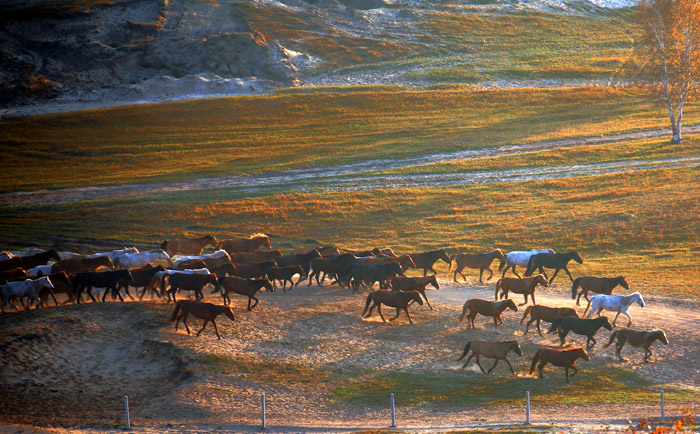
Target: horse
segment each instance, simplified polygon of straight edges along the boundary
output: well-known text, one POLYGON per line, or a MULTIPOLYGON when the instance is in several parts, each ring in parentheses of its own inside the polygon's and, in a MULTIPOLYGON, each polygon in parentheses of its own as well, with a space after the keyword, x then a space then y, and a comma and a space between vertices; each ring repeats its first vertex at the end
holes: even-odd
POLYGON ((312 259, 321 257, 321 254, 315 249, 310 252, 305 254, 289 255, 280 256, 275 258, 274 259, 280 267, 295 265, 299 265, 304 269, 303 279, 306 279, 308 276, 310 268, 310 262, 312 259))
MULTIPOLYGON (((146 289, 149 285, 154 275, 159 272, 165 271, 165 268, 161 265, 153 267, 150 263, 142 267, 131 270, 132 282, 129 282, 128 279, 120 279, 118 282, 117 291, 124 289, 126 295, 128 295, 133 301, 133 298, 129 292, 129 286, 132 286, 136 288, 136 292, 138 295, 138 288, 143 288, 143 293, 144 295, 146 289)), ((141 298, 143 298, 143 294, 141 298)))
POLYGON ((431 310, 433 310, 432 306, 431 306, 425 293, 425 288, 429 283, 436 289, 440 288, 435 275, 432 275, 424 277, 411 277, 397 276, 389 279, 388 286, 394 291, 418 291, 426 301, 431 310))
POLYGON ((371 289, 376 281, 380 283, 380 289, 386 288, 386 282, 388 278, 399 275, 403 276, 403 271, 400 265, 394 261, 387 264, 354 264, 350 265, 351 269, 349 270, 347 279, 351 284, 353 289, 353 293, 359 293, 359 285, 361 282, 371 289))
POLYGON ((240 272, 238 268, 235 264, 231 263, 227 263, 217 267, 211 268, 210 271, 211 272, 219 277, 224 276, 239 276, 240 272))
POLYGON ((636 302, 643 308, 645 304, 641 294, 639 292, 635 292, 625 296, 618 296, 598 294, 590 299, 585 311, 584 312, 584 316, 590 307, 591 309, 590 313, 585 318, 590 318, 596 311, 599 317, 602 311, 603 310, 616 311, 617 313, 612 323, 614 327, 617 319, 621 313, 628 317, 628 327, 632 324, 631 317, 627 311, 630 306, 636 302))
POLYGON ((355 262, 358 259, 353 254, 345 253, 333 258, 316 258, 311 260, 310 264, 313 271, 309 275, 309 282, 308 286, 311 286, 312 278, 316 276, 316 281, 319 287, 328 275, 329 278, 335 277, 339 281, 339 277, 348 265, 355 262), (323 274, 322 278, 319 281, 319 277, 322 272, 323 274))
POLYGON ((4 271, 0 271, 0 280, 4 280, 5 282, 21 280, 25 280, 29 277, 37 277, 36 275, 28 273, 32 270, 25 271, 23 268, 15 268, 10 270, 4 271))
POLYGON ((612 327, 606 317, 601 317, 594 319, 587 319, 570 316, 566 316, 557 319, 552 322, 548 333, 550 334, 559 329, 559 336, 562 347, 566 337, 569 332, 572 331, 576 334, 587 336, 586 348, 589 349, 595 345, 596 341, 594 338, 595 333, 602 327, 606 328, 607 330, 611 331, 612 327))
POLYGON ((437 274, 433 267, 437 260, 442 259, 446 264, 451 264, 450 258, 444 249, 443 249, 433 251, 415 254, 410 254, 411 257, 416 266, 417 269, 423 268, 424 272, 424 276, 426 276, 429 269, 433 274, 437 274))
POLYGON ((534 355, 530 370, 531 375, 534 373, 536 365, 539 372, 539 378, 542 379, 543 375, 542 370, 547 363, 565 368, 567 384, 569 381, 569 369, 573 370, 572 376, 577 373, 577 369, 574 365, 579 357, 585 360, 590 360, 590 357, 584 348, 578 347, 564 350, 559 350, 547 348, 540 348, 534 355))
POLYGON ((45 265, 51 260, 58 261, 62 260, 58 253, 55 249, 51 249, 43 252, 21 257, 23 264, 23 269, 30 269, 37 266, 41 265, 45 265))
POLYGON ((51 269, 51 273, 57 273, 61 271, 65 271, 69 275, 82 272, 94 272, 102 268, 114 269, 116 267, 108 256, 103 255, 91 258, 87 257, 78 257, 65 259, 53 264, 51 269))
POLYGON ((51 274, 51 269, 52 271, 53 264, 49 265, 39 265, 27 270, 26 271, 26 276, 29 277, 36 277, 38 276, 51 274))
POLYGON ((379 247, 372 249, 372 254, 376 256, 397 257, 395 253, 392 248, 377 248, 379 247))
POLYGON ((159 248, 163 250, 170 256, 179 255, 200 255, 206 246, 210 246, 214 247, 218 245, 218 241, 212 234, 196 238, 182 238, 164 241, 159 248))
POLYGON ((265 277, 267 270, 271 267, 277 266, 277 263, 273 260, 267 260, 269 261, 258 262, 247 264, 234 264, 238 272, 234 275, 242 278, 255 279, 261 279, 265 277))
POLYGON ((357 261, 358 264, 385 264, 393 262, 397 262, 401 267, 404 272, 410 268, 415 268, 416 266, 409 254, 405 254, 398 257, 378 257, 374 256, 358 258, 357 261))
POLYGON ((218 243, 215 249, 218 250, 224 250, 230 255, 243 252, 254 252, 261 246, 271 249, 270 241, 268 236, 264 234, 254 234, 247 238, 240 238, 223 240, 218 243))
POLYGON ((192 260, 198 259, 203 261, 207 264, 207 268, 211 268, 231 262, 231 258, 229 254, 224 250, 218 250, 210 254, 206 254, 195 256, 179 256, 173 257, 173 267, 177 268, 180 263, 185 262, 192 260))
POLYGON ((244 279, 236 277, 219 277, 219 285, 222 297, 225 305, 230 304, 230 297, 227 295, 232 292, 241 295, 248 296, 248 303, 247 310, 250 311, 258 304, 259 300, 255 295, 259 290, 263 288, 268 292, 274 292, 275 290, 270 280, 266 278, 260 279, 244 279), (255 300, 255 302, 251 307, 251 300, 255 300))
POLYGON ((232 263, 239 264, 245 264, 257 262, 261 262, 269 260, 273 260, 283 255, 280 249, 277 250, 263 251, 250 252, 246 252, 230 255, 232 263))
POLYGON ((495 293, 496 299, 497 301, 499 290, 501 291, 500 298, 507 298, 509 292, 524 294, 524 303, 518 305, 521 306, 527 304, 528 294, 532 298, 533 305, 536 304, 534 295, 537 285, 548 286, 548 281, 543 275, 539 274, 531 277, 526 277, 521 279, 511 278, 503 278, 497 281, 495 293))
POLYGON ((528 306, 524 313, 522 320, 520 322, 521 325, 529 315, 530 319, 526 325, 526 329, 524 334, 527 334, 530 325, 536 321, 537 330, 540 336, 543 336, 540 327, 540 322, 543 321, 550 323, 559 318, 566 316, 579 317, 575 309, 576 308, 562 307, 549 307, 541 305, 531 305, 533 306, 528 306))
POLYGON ((539 253, 531 256, 528 262, 528 266, 526 271, 525 276, 531 276, 535 269, 539 269, 540 274, 544 274, 545 278, 548 278, 543 268, 552 268, 556 270, 549 281, 551 284, 558 273, 562 268, 567 273, 573 283, 573 279, 566 265, 572 260, 574 260, 581 265, 583 261, 578 252, 572 251, 565 253, 539 253))
POLYGON ((17 268, 21 268, 25 269, 24 262, 21 256, 14 256, 10 258, 0 261, 0 271, 6 271, 11 270, 17 268))
POLYGON ((49 278, 54 288, 52 290, 45 287, 39 290, 38 294, 40 299, 40 306, 48 305, 48 296, 51 295, 54 299, 55 304, 58 305, 57 300, 57 294, 64 293, 68 296, 67 300, 62 303, 66 304, 75 300, 75 293, 73 289, 73 284, 69 276, 64 272, 60 272, 44 276, 49 278))
MULTIPOLYGON (((29 279, 27 280, 10 282, 0 286, 0 298, 2 302, 0 309, 4 315, 5 311, 5 305, 9 302, 11 298, 19 298, 21 303, 26 310, 30 310, 32 299, 36 302, 37 309, 41 302, 39 295, 39 291, 43 288, 47 288, 52 291, 54 288, 52 283, 48 277, 41 277, 34 280, 29 279), (23 298, 25 297, 29 298, 25 307, 23 298)), ((52 294, 57 305, 56 298, 54 292, 52 294)))
POLYGON ((149 263, 163 263, 169 267, 172 263, 171 258, 164 250, 160 249, 146 252, 132 253, 125 253, 117 257, 115 261, 115 267, 121 267, 127 269, 139 268, 149 263))
POLYGON ((450 257, 450 266, 447 273, 451 272, 454 263, 456 266, 454 274, 454 282, 457 283, 456 277, 458 273, 467 281, 466 277, 462 272, 463 268, 480 269, 479 282, 483 283, 482 278, 484 270, 488 270, 490 274, 487 281, 493 277, 493 272, 490 267, 493 261, 498 258, 503 261, 505 257, 503 253, 500 249, 496 249, 490 252, 478 254, 472 254, 462 253, 456 254, 450 257))
POLYGON ((286 284, 289 280, 290 286, 290 290, 299 284, 303 280, 304 272, 303 268, 299 265, 290 265, 292 266, 279 267, 273 266, 268 268, 266 272, 266 276, 273 284, 276 289, 276 281, 278 280, 283 283, 283 292, 286 292, 286 284), (295 285, 292 279, 295 274, 299 274, 299 278, 295 285))
POLYGON ((500 324, 504 324, 501 315, 504 310, 508 308, 517 312, 517 308, 513 301, 509 299, 493 302, 477 298, 467 300, 464 305, 462 313, 459 320, 461 324, 467 315, 470 328, 475 328, 474 320, 477 314, 493 317, 495 329, 500 324))
POLYGON ((323 246, 319 247, 303 247, 295 248, 292 252, 292 254, 305 254, 310 252, 315 249, 318 250, 322 257, 337 256, 341 254, 340 250, 335 246, 323 246))
POLYGON ((626 343, 628 343, 634 347, 640 347, 644 349, 645 353, 643 361, 649 364, 649 359, 653 353, 650 349, 650 347, 656 340, 660 340, 666 346, 669 342, 664 330, 656 330, 647 332, 634 330, 627 328, 623 328, 612 333, 609 341, 604 347, 606 350, 616 339, 616 353, 620 361, 625 361, 621 356, 621 350, 626 343))
POLYGON ((172 268, 176 270, 201 269, 204 268, 211 270, 205 261, 201 259, 190 259, 186 260, 178 261, 177 265, 174 265, 172 268))
POLYGON ((580 303, 580 299, 582 294, 587 301, 590 301, 588 297, 588 291, 601 294, 610 295, 615 287, 619 285, 628 290, 629 288, 628 284, 624 276, 620 276, 613 278, 604 278, 590 277, 586 276, 575 279, 572 286, 572 299, 576 298, 576 303, 577 307, 580 303), (581 290, 577 299, 576 297, 577 289, 580 285, 581 290))
POLYGON ((410 324, 414 324, 408 311, 408 306, 410 302, 415 301, 420 305, 424 304, 418 291, 402 292, 395 292, 379 290, 368 294, 366 301, 366 305, 364 310, 362 316, 366 318, 370 316, 375 307, 376 307, 380 316, 385 323, 387 322, 382 313, 381 306, 383 304, 387 306, 396 308, 396 314, 390 321, 397 319, 401 310, 405 311, 410 324))
POLYGON ((504 360, 514 375, 516 375, 510 363, 506 357, 509 352, 513 351, 520 356, 522 356, 522 351, 517 341, 511 341, 491 342, 480 340, 476 340, 467 343, 462 354, 456 361, 462 360, 471 350, 471 353, 462 367, 462 369, 466 368, 473 357, 476 357, 476 362, 483 373, 490 374, 495 368, 500 360, 504 360), (480 364, 480 359, 481 355, 487 358, 494 358, 496 363, 486 372, 480 364))
POLYGON ((126 248, 115 250, 113 250, 110 252, 95 253, 87 257, 108 256, 114 262, 120 256, 124 254, 131 254, 140 252, 138 248, 134 247, 126 248))
POLYGON ((124 300, 117 289, 118 281, 125 281, 130 284, 134 282, 130 272, 122 269, 123 270, 117 270, 98 272, 83 272, 75 275, 73 283, 73 288, 76 294, 77 303, 81 303, 81 296, 84 289, 94 303, 97 301, 92 293, 92 287, 105 288, 101 301, 104 302, 107 294, 110 289, 123 303, 124 300))
POLYGON ((194 291, 196 300, 201 300, 204 296, 202 290, 206 284, 211 283, 215 288, 217 293, 219 290, 219 283, 216 275, 210 274, 191 274, 177 273, 169 276, 168 281, 170 287, 167 292, 168 294, 168 303, 172 295, 172 302, 176 301, 175 295, 178 289, 194 291))
POLYGON ((199 336, 209 322, 213 323, 218 340, 221 340, 215 320, 218 315, 223 314, 234 322, 235 318, 230 307, 189 300, 182 300, 177 302, 172 316, 168 322, 176 321, 175 330, 178 330, 179 321, 182 319, 188 334, 191 334, 187 323, 187 319, 190 314, 193 316, 204 320, 203 328, 198 331, 196 336, 199 336))
POLYGON ((512 251, 505 255, 505 260, 501 259, 498 271, 502 270, 502 274, 501 278, 505 277, 506 272, 510 268, 515 275, 520 278, 521 277, 516 270, 516 265, 526 268, 529 260, 531 256, 540 253, 555 253, 555 251, 551 249, 534 249, 536 250, 524 251, 512 251))

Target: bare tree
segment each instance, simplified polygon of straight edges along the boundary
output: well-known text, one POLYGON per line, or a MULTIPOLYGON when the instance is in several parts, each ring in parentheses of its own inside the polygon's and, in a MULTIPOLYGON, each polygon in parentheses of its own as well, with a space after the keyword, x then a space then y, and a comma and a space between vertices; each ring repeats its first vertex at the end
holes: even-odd
POLYGON ((642 57, 645 64, 645 74, 654 89, 658 90, 668 110, 673 136, 671 143, 682 143, 681 127, 684 106, 698 89, 700 74, 700 0, 641 0, 639 7, 639 20, 643 29, 641 49, 642 57))

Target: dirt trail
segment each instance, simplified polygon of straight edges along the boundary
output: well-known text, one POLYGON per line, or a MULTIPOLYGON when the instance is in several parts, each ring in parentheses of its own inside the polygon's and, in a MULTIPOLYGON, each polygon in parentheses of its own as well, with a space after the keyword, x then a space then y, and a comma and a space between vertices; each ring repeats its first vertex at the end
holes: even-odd
MULTIPOLYGON (((692 157, 665 159, 620 161, 579 165, 540 167, 490 171, 404 175, 372 175, 379 170, 401 169, 436 163, 521 154, 551 149, 665 137, 669 134, 667 130, 651 130, 615 135, 566 139, 428 155, 415 158, 373 160, 343 165, 289 170, 284 172, 245 176, 228 176, 190 180, 170 183, 145 183, 83 187, 12 192, 0 194, 0 206, 22 206, 64 204, 83 201, 104 200, 128 197, 160 196, 179 192, 223 188, 235 189, 243 196, 268 193, 274 191, 341 191, 429 186, 444 186, 537 180, 596 175, 663 168, 700 166, 700 157, 692 157)), ((700 126, 686 127, 686 134, 700 133, 700 126)))

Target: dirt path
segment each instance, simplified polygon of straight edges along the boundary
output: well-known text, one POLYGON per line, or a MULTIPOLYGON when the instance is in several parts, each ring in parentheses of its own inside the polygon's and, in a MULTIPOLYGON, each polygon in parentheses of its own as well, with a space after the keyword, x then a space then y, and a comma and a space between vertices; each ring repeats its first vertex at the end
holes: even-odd
MULTIPOLYGON (((268 173, 259 175, 207 178, 169 183, 149 183, 95 186, 5 193, 0 195, 0 206, 22 206, 64 204, 85 201, 114 199, 128 197, 161 196, 178 192, 223 188, 234 188, 243 195, 261 194, 276 191, 341 191, 429 186, 444 186, 537 180, 596 175, 663 168, 700 166, 700 157, 691 157, 666 159, 618 161, 580 165, 540 167, 490 171, 404 175, 371 175, 378 170, 399 169, 444 162, 521 154, 551 149, 664 137, 670 134, 665 130, 651 130, 617 135, 558 140, 428 155, 417 158, 407 158, 387 160, 371 160, 353 164, 290 170, 278 173, 268 173)), ((686 134, 700 133, 700 126, 686 127, 686 134)))

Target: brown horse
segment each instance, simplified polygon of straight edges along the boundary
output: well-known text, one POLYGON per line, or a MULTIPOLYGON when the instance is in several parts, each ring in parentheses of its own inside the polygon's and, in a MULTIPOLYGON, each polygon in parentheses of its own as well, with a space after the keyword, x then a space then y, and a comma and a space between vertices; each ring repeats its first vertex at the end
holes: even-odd
POLYGON ((337 256, 341 254, 339 250, 336 246, 321 246, 319 247, 303 247, 295 248, 292 252, 293 255, 298 254, 305 254, 310 252, 313 250, 318 250, 322 257, 337 256))
POLYGON ((568 275, 571 281, 574 281, 567 267, 568 263, 573 260, 580 264, 584 262, 577 251, 570 251, 565 253, 540 253, 530 256, 525 276, 531 276, 535 269, 539 269, 539 273, 547 277, 547 275, 543 268, 550 268, 555 270, 552 276, 549 280, 551 285, 559 271, 563 269, 568 275))
POLYGON ((561 346, 563 346, 567 335, 571 330, 576 334, 587 336, 587 343, 586 347, 590 349, 595 345, 596 341, 594 338, 595 333, 602 327, 606 328, 607 330, 611 331, 612 327, 607 318, 608 317, 600 317, 593 319, 587 319, 569 316, 564 316, 553 321, 548 333, 552 333, 558 329, 561 346))
POLYGON ((471 349, 471 353, 461 369, 465 369, 473 357, 476 357, 476 362, 483 373, 490 374, 496 366, 500 360, 504 360, 508 365, 512 373, 516 375, 510 363, 506 357, 511 350, 522 357, 522 351, 517 341, 511 341, 491 342, 480 340, 476 340, 467 343, 462 354, 457 360, 463 359, 471 349), (486 372, 480 364, 480 359, 481 355, 487 358, 494 358, 496 363, 486 372))
POLYGON ((188 259, 190 260, 180 261, 172 268, 176 270, 201 269, 205 268, 211 270, 211 269, 205 261, 201 259, 188 259))
POLYGON ((57 273, 61 271, 65 271, 69 275, 81 272, 93 272, 103 268, 114 269, 115 267, 111 260, 108 256, 104 255, 103 256, 91 257, 78 257, 65 259, 53 264, 51 269, 51 273, 57 273))
POLYGON ((548 281, 543 275, 539 274, 531 277, 526 277, 521 279, 515 278, 503 278, 497 281, 495 293, 496 300, 499 298, 499 290, 501 291, 500 298, 503 299, 508 297, 508 293, 511 292, 525 295, 524 296, 524 303, 518 305, 521 306, 527 304, 528 294, 532 298, 533 305, 536 304, 534 295, 537 285, 548 286, 548 281))
POLYGON ((4 271, 0 271, 0 281, 5 281, 5 283, 11 281, 20 280, 24 280, 28 278, 28 276, 23 268, 18 267, 13 269, 4 271))
POLYGON ((279 280, 283 285, 283 292, 286 292, 286 285, 288 281, 290 284, 290 290, 299 284, 302 279, 303 281, 304 273, 304 269, 299 265, 290 265, 292 266, 279 267, 273 266, 268 268, 266 272, 266 276, 273 284, 276 290, 276 281, 279 280), (295 285, 293 281, 293 276, 299 274, 299 278, 295 285))
POLYGON ((171 285, 167 292, 168 296, 168 303, 172 295, 172 302, 176 301, 175 295, 178 289, 194 291, 196 300, 201 300, 204 296, 202 291, 203 287, 209 283, 215 286, 217 293, 219 289, 219 283, 216 275, 210 274, 190 274, 177 273, 169 275, 168 282, 171 285))
POLYGON ((424 304, 418 291, 402 292, 394 292, 379 290, 368 294, 366 301, 366 305, 362 315, 364 318, 371 316, 373 310, 376 307, 383 322, 387 322, 382 313, 381 306, 383 304, 387 306, 396 308, 396 314, 390 321, 397 319, 401 310, 405 311, 411 325, 413 322, 408 311, 408 306, 410 302, 415 301, 420 305, 424 304))
POLYGON ((219 279, 220 290, 225 304, 226 305, 230 304, 230 300, 229 293, 234 293, 248 297, 248 305, 247 310, 250 311, 257 305, 259 301, 255 296, 258 291, 263 288, 268 292, 274 292, 275 290, 271 282, 267 278, 261 279, 244 279, 236 277, 224 277, 219 279), (255 300, 255 302, 251 307, 251 300, 255 300))
POLYGON ((426 301, 431 310, 433 310, 432 306, 431 306, 425 293, 425 289, 428 284, 431 284, 435 289, 439 289, 439 285, 434 274, 426 277, 411 277, 397 276, 389 279, 389 287, 391 287, 392 291, 418 291, 426 301))
MULTIPOLYGON (((53 294, 43 289, 39 291, 40 302, 40 306, 48 305, 47 299, 49 295, 54 296, 60 293, 65 293, 68 297, 68 299, 62 303, 66 304, 75 300, 75 293, 72 282, 68 275, 64 272, 60 272, 47 275, 47 276, 51 281, 54 286, 53 294)), ((56 299, 54 299, 55 303, 56 299)))
POLYGON ((187 323, 187 319, 190 314, 193 316, 204 320, 203 327, 196 333, 198 337, 210 321, 214 326, 216 334, 219 340, 221 339, 215 320, 218 315, 223 314, 233 321, 235 320, 234 314, 230 307, 189 300, 182 300, 177 302, 172 316, 168 322, 176 321, 175 330, 178 330, 179 321, 182 319, 188 334, 191 334, 187 323))
POLYGON ((268 236, 264 234, 254 234, 247 238, 239 238, 220 241, 215 249, 218 250, 223 249, 230 255, 237 253, 248 252, 255 252, 261 246, 271 249, 271 245, 268 236))
POLYGON ((409 254, 405 254, 398 257, 367 257, 359 258, 357 261, 358 264, 387 264, 393 262, 397 262, 401 267, 404 272, 410 268, 415 268, 416 265, 409 254))
POLYGON ((416 265, 417 270, 423 268, 425 277, 429 271, 436 275, 438 273, 433 268, 436 261, 442 259, 446 264, 451 264, 450 258, 444 249, 443 249, 433 251, 415 254, 411 254, 411 258, 416 265))
POLYGON ((536 326, 540 336, 543 336, 540 327, 540 321, 551 322, 565 316, 579 317, 575 309, 576 308, 562 307, 549 307, 541 305, 531 305, 533 306, 528 306, 520 323, 521 325, 529 314, 530 315, 530 319, 527 324, 524 334, 527 334, 529 327, 533 322, 537 322, 536 326))
POLYGON ((207 235, 197 238, 182 238, 164 241, 161 245, 160 248, 166 251, 169 256, 180 255, 186 256, 189 255, 201 255, 205 247, 209 245, 213 247, 217 245, 218 243, 217 239, 212 235, 207 235))
POLYGON ((37 266, 41 265, 45 265, 51 260, 58 261, 62 260, 58 253, 55 249, 51 249, 46 251, 32 255, 25 256, 21 257, 24 264, 24 268, 28 270, 37 266))
POLYGON ((648 332, 634 330, 627 328, 623 328, 612 333, 609 342, 604 347, 606 350, 616 339, 616 353, 620 361, 625 361, 621 356, 621 350, 626 343, 628 343, 634 347, 640 347, 645 350, 644 361, 645 363, 649 363, 649 359, 653 353, 650 349, 650 347, 656 340, 660 340, 664 345, 668 345, 668 338, 663 330, 656 330, 648 332))
POLYGON ((264 278, 268 268, 277 266, 277 263, 273 260, 267 260, 269 261, 258 262, 246 264, 234 264, 238 272, 233 274, 234 276, 242 278, 255 279, 260 279, 264 278))
POLYGON ((624 276, 620 276, 613 278, 600 278, 587 276, 575 279, 572 286, 572 299, 576 298, 576 303, 577 307, 580 303, 581 295, 589 302, 588 292, 592 292, 601 294, 610 295, 612 291, 617 285, 621 285, 624 289, 629 289, 629 286, 624 276), (576 296, 577 290, 580 285, 581 290, 577 299, 576 296))
POLYGON ((231 262, 237 264, 247 264, 272 260, 283 255, 280 249, 277 250, 249 252, 238 253, 231 255, 231 262))
POLYGON ((345 253, 333 258, 318 258, 312 259, 310 263, 312 271, 309 275, 309 282, 308 286, 311 286, 313 276, 315 276, 318 286, 321 286, 326 277, 338 279, 341 274, 349 264, 354 263, 357 258, 353 254, 345 253), (322 272, 323 274, 322 278, 318 279, 322 272))
POLYGON ((466 276, 461 272, 465 268, 480 269, 479 282, 483 283, 482 278, 484 270, 488 270, 490 274, 487 280, 490 280, 493 276, 493 272, 490 267, 491 263, 497 258, 504 262, 505 258, 503 253, 500 249, 496 249, 488 253, 476 254, 459 253, 450 257, 450 266, 447 273, 451 272, 453 264, 456 264, 454 275, 454 282, 457 282, 456 277, 458 273, 461 275, 466 282, 466 276))
POLYGON ((501 315, 504 310, 508 308, 517 312, 517 308, 513 301, 509 299, 493 302, 477 298, 469 300, 464 304, 462 313, 459 320, 460 324, 468 316, 470 328, 475 328, 474 320, 477 314, 493 317, 495 329, 500 324, 504 324, 501 315))
POLYGON ((547 348, 540 348, 535 354, 531 365, 530 374, 534 373, 536 365, 539 372, 539 379, 543 378, 542 370, 547 363, 565 368, 567 384, 569 381, 569 368, 575 372, 570 375, 574 376, 577 371, 575 364, 578 358, 582 358, 585 360, 591 360, 585 349, 580 347, 563 350, 559 350, 547 348))

